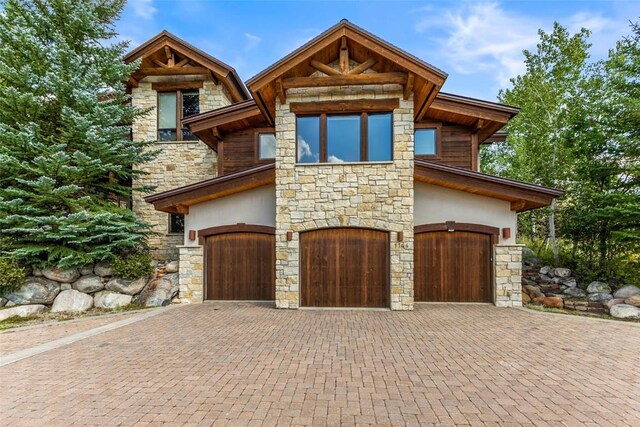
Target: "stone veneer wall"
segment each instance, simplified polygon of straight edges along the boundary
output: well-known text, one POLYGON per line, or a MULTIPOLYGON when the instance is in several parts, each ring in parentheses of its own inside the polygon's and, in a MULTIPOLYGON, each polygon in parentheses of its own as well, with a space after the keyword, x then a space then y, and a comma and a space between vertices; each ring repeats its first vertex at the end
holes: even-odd
MULTIPOLYGON (((155 233, 149 239, 153 257, 158 260, 178 259, 178 251, 176 247, 184 242, 183 234, 168 234, 168 213, 156 211, 153 206, 143 200, 144 196, 197 182, 217 176, 217 154, 202 142, 198 141, 181 142, 159 142, 152 148, 160 151, 153 161, 141 166, 141 170, 147 173, 134 181, 134 187, 151 185, 156 188, 147 193, 134 190, 132 203, 134 211, 140 219, 150 225, 155 233)), ((152 89, 152 84, 143 80, 138 87, 132 89, 132 103, 142 108, 153 108, 148 115, 133 125, 133 139, 153 141, 157 140, 157 92, 152 89)), ((200 111, 203 112, 229 105, 231 99, 224 86, 206 81, 200 91, 200 111)))
POLYGON ((495 245, 494 249, 495 281, 495 305, 499 307, 522 307, 522 289, 521 285, 522 277, 522 249, 524 245, 495 245))
POLYGON ((202 303, 204 296, 203 257, 203 246, 178 246, 179 252, 179 295, 181 302, 202 303))
POLYGON ((276 103, 276 304, 278 308, 299 308, 299 232, 321 228, 346 226, 372 228, 391 232, 390 240, 391 272, 391 308, 395 310, 413 310, 413 194, 414 148, 413 99, 402 100, 402 87, 398 85, 378 85, 287 90, 286 104, 276 103), (357 99, 400 98, 400 106, 393 113, 393 162, 337 164, 314 164, 296 165, 296 117, 289 109, 289 102, 306 102, 357 99), (397 242, 396 231, 404 231, 404 242, 397 242), (293 239, 287 242, 286 231, 293 231, 293 239))

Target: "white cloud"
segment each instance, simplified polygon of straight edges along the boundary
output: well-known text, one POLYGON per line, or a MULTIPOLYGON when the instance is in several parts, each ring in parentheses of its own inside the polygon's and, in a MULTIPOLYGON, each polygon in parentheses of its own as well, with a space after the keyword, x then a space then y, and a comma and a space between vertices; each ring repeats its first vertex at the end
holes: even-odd
POLYGON ((262 39, 258 36, 254 35, 250 33, 245 33, 244 35, 246 39, 245 50, 250 50, 256 47, 260 44, 262 39))
POLYGON ((131 0, 130 3, 131 6, 135 15, 144 19, 151 19, 157 10, 153 5, 153 0, 131 0))
POLYGON ((311 157, 316 161, 318 161, 319 157, 319 153, 313 153, 310 146, 302 137, 298 136, 298 159, 300 159, 304 157, 311 157))
POLYGON ((331 163, 344 163, 344 160, 334 155, 330 155, 328 158, 328 162, 331 163))

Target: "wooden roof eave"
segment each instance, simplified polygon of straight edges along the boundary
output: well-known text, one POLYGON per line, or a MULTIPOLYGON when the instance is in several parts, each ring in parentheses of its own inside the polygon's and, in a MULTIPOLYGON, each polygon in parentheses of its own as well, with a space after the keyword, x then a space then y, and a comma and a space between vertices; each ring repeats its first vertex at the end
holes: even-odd
POLYGON ((511 209, 517 212, 521 212, 550 205, 553 199, 561 196, 565 193, 561 190, 490 175, 469 170, 421 160, 415 160, 414 179, 417 181, 432 184, 507 201, 511 202, 511 209))
POLYGON ((185 186, 148 196, 143 199, 148 203, 153 204, 156 210, 171 213, 188 213, 190 206, 252 189, 275 182, 275 163, 271 163, 246 170, 214 178, 185 186))

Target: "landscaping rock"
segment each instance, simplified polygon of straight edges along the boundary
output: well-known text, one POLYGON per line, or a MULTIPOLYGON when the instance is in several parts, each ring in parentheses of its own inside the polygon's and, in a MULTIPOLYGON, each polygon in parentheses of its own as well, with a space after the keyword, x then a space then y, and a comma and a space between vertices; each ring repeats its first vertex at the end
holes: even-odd
POLYGON ((549 275, 553 269, 551 267, 547 266, 544 266, 540 268, 539 273, 541 275, 549 275))
POLYGON ((86 275, 90 275, 94 274, 94 266, 95 265, 91 264, 80 268, 80 274, 84 276, 86 275))
POLYGON ((28 277, 24 285, 17 291, 5 295, 5 298, 17 305, 30 304, 51 304, 60 291, 60 286, 57 282, 41 277, 28 277))
POLYGON ((622 287, 615 292, 614 295, 615 298, 628 298, 636 295, 640 295, 640 289, 636 286, 632 285, 628 285, 622 287))
POLYGON ((640 295, 635 295, 625 299, 625 304, 632 305, 638 307, 640 307, 640 295))
POLYGON ((538 286, 529 285, 525 285, 523 288, 526 293, 533 299, 537 298, 538 297, 544 297, 544 294, 543 294, 538 286))
POLYGON ((179 265, 178 261, 172 261, 170 262, 169 262, 165 265, 165 269, 166 273, 177 273, 179 268, 179 265))
POLYGON ((577 281, 573 278, 567 278, 562 281, 562 284, 567 287, 572 288, 578 287, 577 286, 577 281))
POLYGON ((46 311, 46 306, 39 304, 33 305, 23 305, 10 308, 2 310, 0 310, 0 321, 3 321, 9 318, 17 316, 18 317, 29 317, 42 312, 46 311))
POLYGON ((525 259, 531 258, 535 257, 535 252, 529 248, 527 247, 523 247, 522 250, 522 257, 525 259))
POLYGON ((172 278, 168 277, 173 275, 168 275, 150 281, 143 291, 139 295, 136 301, 140 306, 165 306, 170 304, 172 299, 178 294, 178 287, 173 282, 172 278))
POLYGON ((80 279, 72 284, 73 289, 77 290, 84 293, 92 293, 100 291, 104 289, 104 284, 99 276, 93 275, 85 276, 80 279))
POLYGON ((542 297, 538 297, 532 298, 532 303, 539 305, 543 305, 545 297, 543 295, 542 297))
POLYGON ((607 284, 603 282, 595 281, 590 283, 586 289, 587 293, 610 293, 611 291, 611 287, 607 284))
POLYGON ((69 283, 61 283, 60 286, 61 291, 72 289, 72 285, 69 283))
POLYGON ((94 300, 92 296, 82 292, 73 289, 60 292, 54 301, 51 310, 53 312, 84 312, 88 310, 93 306, 94 300))
POLYGON ((563 291, 563 294, 573 297, 578 298, 582 298, 586 297, 586 293, 583 290, 576 287, 569 287, 563 291))
POLYGON ((530 296, 526 293, 523 292, 521 297, 522 299, 522 303, 525 304, 531 302, 531 300, 530 296))
POLYGON ((640 308, 632 305, 624 304, 619 304, 611 307, 610 312, 611 316, 615 317, 615 318, 640 320, 640 308))
POLYGON ((142 291, 150 279, 146 277, 145 277, 134 280, 128 280, 120 278, 112 278, 106 285, 106 289, 112 291, 128 295, 136 295, 142 291))
POLYGON ((5 307, 11 307, 16 306, 16 303, 12 302, 14 301, 8 300, 6 304, 5 303, 5 307))
POLYGON ((104 262, 98 262, 94 267, 94 273, 99 276, 104 277, 108 277, 113 276, 113 268, 108 264, 104 262))
POLYGON ((620 298, 616 298, 603 302, 603 306, 610 310, 612 306, 620 304, 624 304, 624 299, 620 298))
POLYGON ((561 309, 564 306, 563 299, 559 297, 545 297, 543 301, 543 305, 546 307, 555 308, 561 309))
POLYGON ((613 299, 613 296, 609 293, 603 292, 599 292, 601 293, 593 293, 588 295, 588 301, 596 302, 601 301, 605 301, 613 299))
POLYGON ((1 307, 5 306, 8 301, 6 298, 2 297, 0 297, 0 307, 1 307))
POLYGON ((555 268, 553 271, 553 275, 556 277, 564 278, 568 278, 571 274, 571 270, 566 268, 555 268))
POLYGON ((48 279, 58 282, 65 283, 71 283, 75 281, 80 277, 80 273, 77 269, 73 269, 63 270, 56 268, 46 268, 42 270, 42 275, 48 279))
POLYGON ((128 305, 132 302, 132 296, 114 292, 108 291, 101 291, 96 293, 94 297, 94 305, 99 308, 111 309, 128 305))
POLYGON ((32 276, 36 277, 40 277, 43 276, 42 271, 41 269, 34 267, 32 269, 32 276))

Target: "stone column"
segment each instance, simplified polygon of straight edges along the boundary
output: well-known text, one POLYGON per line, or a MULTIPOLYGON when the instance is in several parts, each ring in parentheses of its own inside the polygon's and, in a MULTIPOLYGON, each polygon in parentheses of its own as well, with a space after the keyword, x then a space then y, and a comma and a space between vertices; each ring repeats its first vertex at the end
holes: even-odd
POLYGON ((203 265, 203 246, 178 246, 179 252, 179 295, 182 302, 193 303, 202 303, 204 294, 203 265))
POLYGON ((522 249, 524 245, 512 244, 514 245, 496 245, 494 249, 495 281, 495 305, 499 307, 522 307, 522 290, 521 286, 522 270, 522 249))

